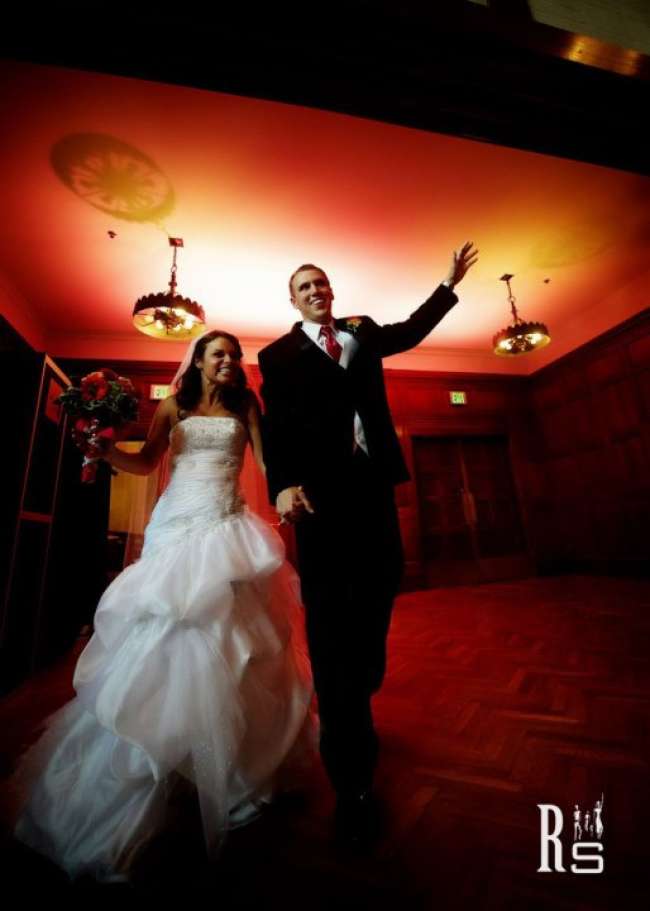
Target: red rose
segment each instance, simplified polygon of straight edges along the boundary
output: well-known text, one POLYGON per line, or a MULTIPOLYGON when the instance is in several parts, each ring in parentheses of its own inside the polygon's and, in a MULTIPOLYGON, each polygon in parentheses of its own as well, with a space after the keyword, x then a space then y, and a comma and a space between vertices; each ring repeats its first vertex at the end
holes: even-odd
POLYGON ((104 380, 104 376, 102 371, 95 371, 82 378, 81 383, 82 388, 93 385, 99 382, 104 380))
POLYGON ((108 392, 108 384, 102 372, 96 371, 83 378, 81 382, 82 398, 85 401, 90 401, 95 399, 99 400, 103 400, 106 396, 108 392))

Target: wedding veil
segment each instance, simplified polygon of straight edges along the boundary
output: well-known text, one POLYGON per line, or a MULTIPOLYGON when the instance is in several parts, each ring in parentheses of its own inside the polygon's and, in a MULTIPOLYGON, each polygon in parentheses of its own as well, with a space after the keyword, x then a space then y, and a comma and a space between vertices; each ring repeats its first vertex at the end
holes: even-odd
POLYGON ((170 390, 171 394, 176 394, 180 385, 180 380, 193 361, 196 348, 198 342, 213 330, 208 330, 201 335, 194 338, 190 344, 189 344, 183 359, 180 364, 170 384, 170 390))

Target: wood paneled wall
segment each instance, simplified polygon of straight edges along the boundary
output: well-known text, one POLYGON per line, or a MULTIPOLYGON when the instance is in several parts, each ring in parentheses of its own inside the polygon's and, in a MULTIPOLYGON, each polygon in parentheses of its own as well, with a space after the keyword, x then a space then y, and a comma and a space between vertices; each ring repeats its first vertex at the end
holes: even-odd
POLYGON ((531 452, 528 498, 529 523, 540 568, 544 570, 579 570, 608 573, 648 574, 650 570, 650 309, 534 374, 529 384, 528 401, 536 422, 537 444, 531 452))

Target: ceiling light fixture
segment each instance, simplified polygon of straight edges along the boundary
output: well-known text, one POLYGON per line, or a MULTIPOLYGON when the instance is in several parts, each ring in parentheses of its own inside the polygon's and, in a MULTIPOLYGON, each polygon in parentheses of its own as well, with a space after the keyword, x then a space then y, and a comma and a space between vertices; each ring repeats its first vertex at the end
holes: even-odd
POLYGON ((169 286, 169 291, 148 294, 138 299, 133 310, 133 323, 138 330, 149 336, 160 340, 171 341, 185 340, 202 334, 205 324, 205 314, 201 305, 176 293, 177 249, 184 246, 182 238, 169 237, 169 244, 173 249, 173 256, 169 286))
POLYGON ((551 340, 548 329, 544 323, 533 321, 523 321, 519 316, 515 304, 516 299, 511 290, 510 281, 514 276, 507 273, 501 276, 500 280, 506 282, 508 290, 507 300, 511 307, 513 323, 496 334, 493 339, 493 349, 495 354, 501 356, 515 356, 528 353, 546 346, 551 340))

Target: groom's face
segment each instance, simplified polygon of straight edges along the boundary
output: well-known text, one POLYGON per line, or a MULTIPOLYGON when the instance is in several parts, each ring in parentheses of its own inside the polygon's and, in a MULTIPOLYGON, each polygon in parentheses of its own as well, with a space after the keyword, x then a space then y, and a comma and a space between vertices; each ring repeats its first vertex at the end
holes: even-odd
POLYGON ((293 293, 291 299, 293 306, 299 310, 304 320, 325 324, 329 323, 331 319, 332 303, 334 295, 326 275, 320 269, 306 269, 295 274, 292 283, 292 289, 293 293))

